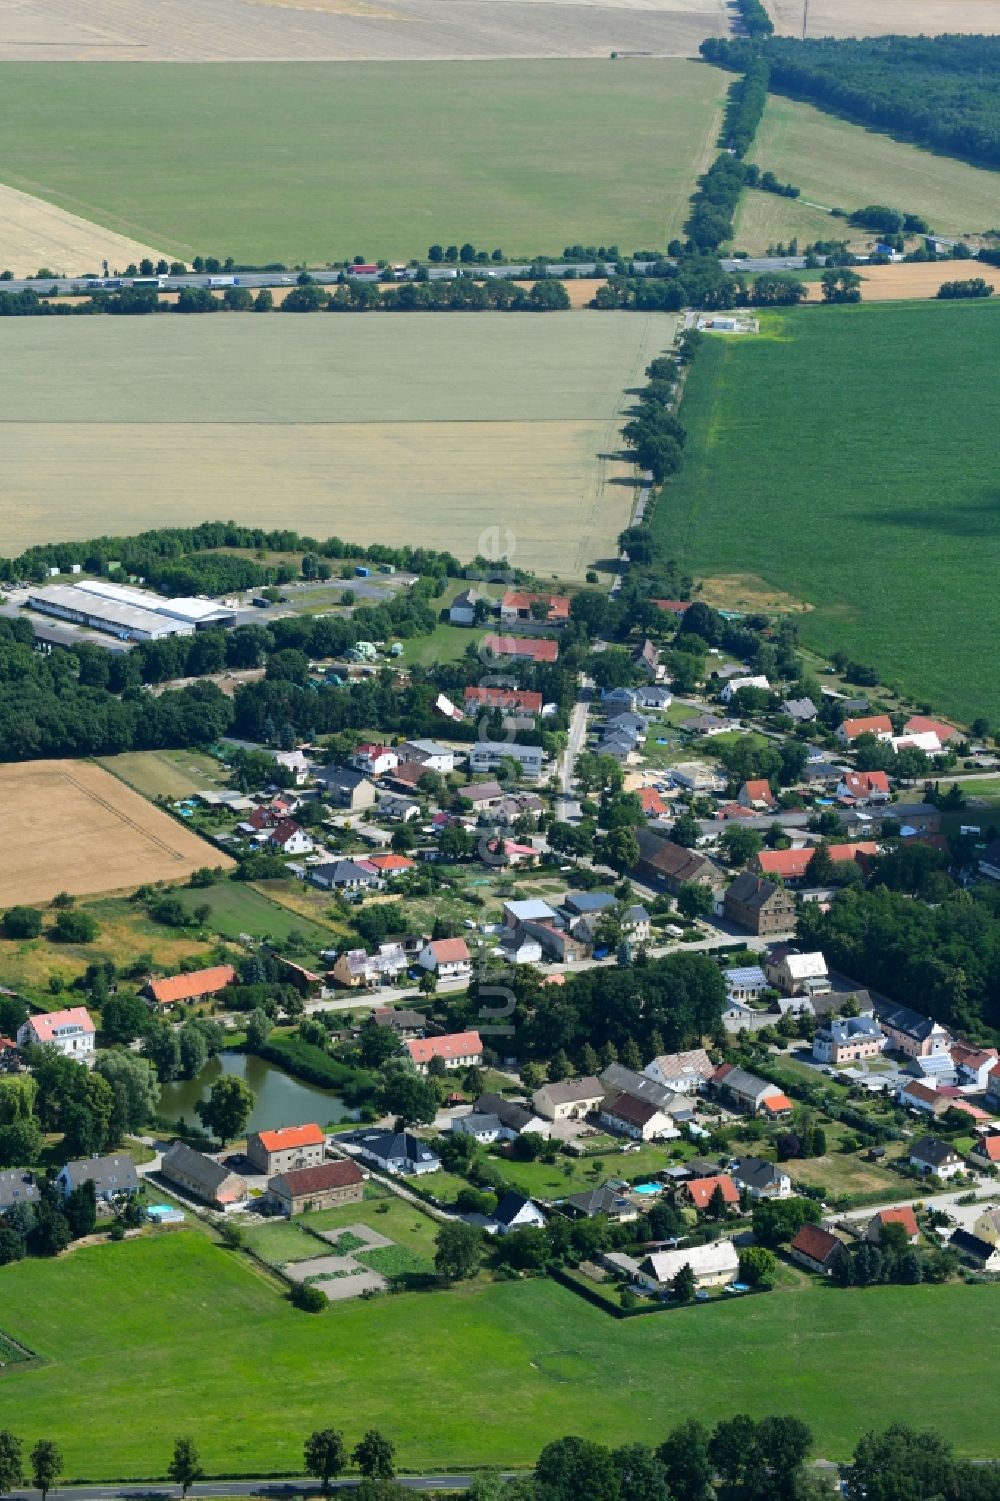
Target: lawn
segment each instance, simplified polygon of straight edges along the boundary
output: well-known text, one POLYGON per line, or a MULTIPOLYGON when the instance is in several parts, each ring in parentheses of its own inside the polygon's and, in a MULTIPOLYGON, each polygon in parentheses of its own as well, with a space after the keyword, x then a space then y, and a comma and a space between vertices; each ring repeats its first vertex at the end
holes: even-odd
POLYGON ((244 1244, 265 1262, 272 1266, 279 1267, 285 1263, 309 1259, 326 1253, 328 1248, 301 1226, 301 1221, 280 1219, 268 1224, 243 1230, 244 1244))
MULTIPOLYGON (((206 905, 210 910, 205 926, 225 939, 237 940, 242 932, 257 938, 269 937, 284 943, 292 933, 300 933, 306 946, 317 952, 330 944, 332 930, 271 900, 258 889, 246 883, 224 880, 210 887, 180 890, 175 894, 190 911, 206 905)), ((267 882, 258 885, 265 890, 267 882)))
MULTIPOLYGON (((945 235, 982 232, 1000 223, 1000 175, 896 140, 835 117, 804 103, 770 95, 749 159, 802 189, 802 197, 826 208, 839 207, 849 212, 870 204, 889 203, 901 210, 923 216, 935 231, 945 235)), ((845 238, 850 232, 844 222, 826 218, 822 238, 845 238)), ((745 208, 737 222, 737 240, 743 216, 754 210, 745 208)), ((792 205, 787 213, 804 212, 805 206, 792 205)))
POLYGON ((372 1424, 394 1438, 403 1467, 530 1462, 552 1437, 574 1431, 604 1442, 659 1441, 670 1426, 692 1413, 709 1422, 734 1412, 794 1411, 813 1425, 820 1455, 845 1459, 861 1431, 928 1411, 966 1454, 995 1452, 995 1390, 1000 1368, 994 1341, 982 1337, 993 1316, 996 1290, 987 1286, 893 1287, 844 1292, 806 1282, 768 1296, 676 1311, 620 1323, 550 1282, 503 1283, 339 1305, 316 1317, 298 1312, 241 1259, 194 1233, 184 1232, 81 1250, 54 1261, 25 1261, 5 1269, 5 1331, 39 1353, 42 1363, 6 1372, 0 1385, 0 1423, 15 1429, 28 1448, 41 1436, 58 1439, 69 1475, 103 1480, 163 1474, 178 1431, 193 1435, 208 1473, 296 1470, 304 1435, 339 1413, 351 1444, 372 1424), (910 1348, 919 1328, 921 1357, 900 1368, 900 1351, 910 1348), (517 1424, 495 1422, 498 1388, 517 1424))
POLYGON ((527 1194, 548 1199, 558 1199, 601 1186, 611 1178, 631 1180, 654 1175, 690 1153, 685 1146, 675 1155, 670 1146, 643 1145, 638 1152, 623 1153, 620 1143, 610 1143, 599 1156, 575 1158, 559 1155, 555 1163, 549 1164, 542 1161, 522 1162, 502 1156, 495 1159, 506 1180, 527 1194))
MULTIPOLYGON (((615 458, 626 395, 650 360, 672 344, 676 320, 671 314, 607 313, 598 318, 569 312, 437 318, 418 313, 290 317, 20 319, 4 330, 8 358, 0 368, 5 481, 20 503, 0 516, 0 553, 13 556, 32 544, 119 530, 138 492, 162 525, 197 524, 206 515, 206 475, 212 475, 210 513, 272 528, 276 519, 305 535, 445 548, 463 559, 503 551, 515 565, 580 579, 593 562, 615 554, 615 539, 629 518, 635 469, 615 458)), ((443 625, 431 648, 435 658, 460 653, 473 635, 443 625)), ((428 647, 415 642, 410 660, 423 660, 428 647)))
MULTIPOLYGON (((336 1231, 361 1222, 424 1260, 433 1260, 435 1238, 440 1225, 431 1216, 393 1194, 386 1192, 384 1198, 307 1214, 301 1217, 302 1223, 314 1230, 336 1231)), ((436 1175, 427 1175, 425 1186, 432 1187, 436 1175)))
POLYGON ((814 308, 764 317, 761 337, 705 342, 687 384, 682 415, 688 434, 684 471, 667 488, 652 521, 660 549, 699 577, 749 570, 813 606, 798 619, 804 641, 827 655, 840 648, 856 661, 877 667, 887 682, 961 720, 1000 717, 1000 685, 992 658, 1000 617, 992 544, 998 532, 993 435, 1000 424, 1000 391, 994 377, 1000 311, 992 305, 881 304, 868 307, 814 308))
POLYGON ((197 750, 160 750, 125 753, 97 759, 99 764, 144 796, 152 800, 163 797, 173 800, 183 799, 198 791, 223 788, 229 786, 229 778, 217 759, 197 750))
POLYGON ((615 65, 608 60, 365 64, 172 64, 3 65, 0 114, 4 182, 188 261, 197 253, 253 262, 321 265, 359 255, 398 261, 425 255, 432 241, 502 248, 517 257, 559 253, 573 242, 661 249, 681 228, 695 179, 713 153, 728 76, 686 60, 634 59, 615 65))
POLYGON ((808 244, 821 240, 845 238, 848 233, 843 220, 834 219, 823 209, 814 207, 800 199, 791 199, 763 191, 748 189, 743 192, 734 221, 733 248, 755 255, 765 254, 771 246, 797 239, 800 251, 808 244))

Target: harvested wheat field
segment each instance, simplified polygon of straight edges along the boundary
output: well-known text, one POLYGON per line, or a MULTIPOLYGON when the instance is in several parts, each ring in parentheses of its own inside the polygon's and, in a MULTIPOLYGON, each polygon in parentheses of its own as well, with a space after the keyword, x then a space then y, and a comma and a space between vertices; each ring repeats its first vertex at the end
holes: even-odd
MULTIPOLYGON (((857 268, 863 282, 862 295, 865 302, 935 299, 939 288, 943 282, 981 278, 994 288, 995 293, 1000 292, 1000 268, 984 265, 974 261, 950 262, 925 264, 915 263, 857 268)), ((810 282, 808 302, 821 301, 821 286, 819 282, 810 282)))
MULTIPOLYGON (((807 36, 845 38, 893 34, 908 35, 932 35, 946 33, 987 34, 1000 32, 1000 0, 879 0, 877 5, 870 0, 808 0, 807 36)), ((804 0, 764 0, 779 34, 802 37, 804 0)))
POLYGON ((560 57, 607 57, 612 52, 693 57, 705 36, 726 36, 730 28, 724 0, 503 0, 289 0, 168 0, 163 5, 141 0, 35 0, 0 0, 0 61, 60 62, 99 61, 388 61, 560 57))
POLYGON ((628 521, 634 488, 634 467, 617 460, 624 411, 648 361, 671 345, 677 320, 669 314, 567 312, 539 314, 354 314, 10 320, 4 330, 7 358, 0 368, 0 429, 6 504, 0 520, 0 552, 13 556, 34 542, 130 530, 154 516, 164 525, 231 516, 245 524, 285 525, 320 538, 335 534, 361 543, 411 541, 471 558, 502 534, 506 554, 521 566, 572 578, 616 552, 615 538, 628 521))
POLYGON ((88 762, 66 760, 22 763, 0 767, 0 789, 6 809, 3 866, 0 870, 0 905, 46 902, 62 891, 81 896, 133 887, 144 882, 182 880, 201 865, 230 866, 234 863, 99 767, 88 762))
POLYGON ((32 276, 42 267, 56 275, 78 275, 91 271, 100 276, 102 261, 106 260, 113 271, 122 271, 127 264, 146 258, 160 259, 160 251, 82 218, 42 199, 0 184, 0 269, 10 269, 16 277, 32 276))

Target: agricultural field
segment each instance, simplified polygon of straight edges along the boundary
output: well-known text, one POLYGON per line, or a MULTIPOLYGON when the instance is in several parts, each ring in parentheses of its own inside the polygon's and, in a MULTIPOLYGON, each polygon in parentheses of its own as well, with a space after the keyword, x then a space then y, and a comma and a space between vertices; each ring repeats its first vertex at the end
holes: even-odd
POLYGON ((151 801, 160 798, 179 801, 201 790, 216 790, 228 787, 228 775, 214 757, 193 749, 175 750, 165 749, 154 751, 128 752, 108 757, 97 758, 96 763, 151 801))
MULTIPOLYGON (((958 279, 982 278, 995 288, 995 292, 1000 291, 1000 268, 977 263, 947 261, 932 263, 911 263, 892 265, 859 266, 858 273, 862 279, 862 294, 865 302, 901 301, 935 299, 941 283, 958 279)), ((822 300, 822 287, 820 281, 809 281, 808 286, 808 300, 817 302, 822 300)))
MULTIPOLYGON (((693 62, 652 57, 615 61, 602 60, 383 64, 263 64, 247 68, 180 64, 4 65, 0 93, 0 134, 5 142, 0 181, 113 231, 159 246, 162 252, 188 261, 197 253, 248 262, 323 265, 361 255, 398 261, 425 255, 432 241, 502 248, 512 258, 559 252, 573 242, 659 249, 682 227, 695 178, 714 155, 728 75, 693 62)), ((548 0, 526 0, 519 6, 536 14, 548 8, 548 0)), ((79 263, 52 268, 80 275, 94 267, 79 263)), ((569 17, 588 10, 555 5, 569 17)))
MULTIPOLYGON (((839 207, 849 212, 872 203, 889 203, 901 210, 922 215, 936 232, 946 234, 979 234, 1000 224, 1000 174, 916 147, 843 120, 807 104, 771 94, 748 159, 800 188, 803 198, 824 208, 839 207)), ((850 231, 845 222, 824 217, 823 238, 848 238, 850 231)), ((766 213, 751 203, 743 207, 736 226, 739 248, 745 248, 744 215, 766 213)), ((782 215, 805 211, 790 200, 775 199, 776 207, 769 211, 778 224, 782 215)), ((748 200, 766 195, 744 194, 748 200)))
POLYGON ((184 1231, 81 1249, 55 1261, 27 1260, 5 1269, 5 1332, 38 1353, 42 1362, 7 1371, 0 1387, 0 1422, 15 1429, 27 1445, 56 1433, 68 1473, 97 1480, 163 1473, 177 1431, 193 1435, 208 1473, 291 1469, 300 1464, 302 1440, 324 1413, 344 1413, 351 1444, 371 1424, 391 1434, 404 1467, 531 1462, 554 1433, 583 1432, 602 1442, 659 1441, 670 1426, 691 1414, 709 1423, 734 1412, 794 1411, 813 1426, 822 1456, 844 1460, 861 1432, 929 1410, 963 1453, 985 1456, 995 1449, 995 1386, 1000 1369, 994 1342, 980 1338, 994 1308, 995 1290, 987 1286, 885 1287, 840 1293, 802 1278, 769 1296, 712 1304, 619 1323, 550 1281, 468 1285, 442 1294, 409 1294, 337 1306, 316 1317, 298 1312, 244 1260, 197 1233, 184 1231), (916 1327, 921 1330, 921 1356, 899 1381, 899 1351, 908 1347, 916 1327), (494 1423, 498 1384, 519 1416, 515 1426, 494 1423), (240 1412, 239 1424, 219 1423, 219 1412, 240 1412))
POLYGON ((607 57, 612 50, 684 56, 695 54, 703 37, 728 34, 729 22, 723 0, 506 0, 501 10, 466 0, 283 0, 215 0, 209 10, 194 0, 170 0, 168 5, 155 5, 149 0, 90 0, 84 12, 73 0, 0 0, 0 60, 150 62, 370 59, 553 57, 607 57))
POLYGON ((244 524, 284 524, 314 536, 347 535, 362 543, 408 541, 448 549, 461 557, 504 551, 517 565, 579 578, 593 560, 614 555, 616 535, 627 522, 633 491, 633 467, 608 456, 618 451, 620 413, 647 362, 671 343, 676 320, 669 314, 606 313, 594 318, 570 312, 472 317, 397 314, 9 320, 0 380, 6 507, 0 526, 0 551, 12 555, 34 542, 112 532, 140 494, 145 511, 167 525, 238 513, 244 524))
POLYGON ((991 544, 997 536, 993 439, 1000 413, 993 363, 1000 311, 987 301, 979 306, 935 302, 801 310, 763 318, 761 337, 706 340, 687 385, 682 416, 689 435, 684 470, 664 492, 652 523, 665 552, 701 577, 747 569, 812 606, 799 620, 805 642, 828 655, 837 648, 879 669, 888 682, 962 720, 1000 717, 1000 690, 992 657, 1000 620, 991 544))
POLYGON ((78 896, 133 887, 144 882, 181 880, 206 863, 228 867, 234 863, 99 767, 86 761, 45 761, 0 767, 0 786, 7 809, 4 844, 5 861, 0 877, 0 905, 46 902, 62 890, 78 896))
POLYGON ((67 266, 83 269, 100 267, 102 260, 121 267, 147 256, 157 260, 162 252, 123 234, 113 231, 38 197, 0 184, 0 268, 8 268, 17 276, 34 276, 39 269, 67 266))
MULTIPOLYGON (((933 35, 943 33, 995 33, 1000 31, 1000 0, 882 0, 874 7, 869 0, 809 0, 807 31, 808 37, 866 37, 891 34, 933 35)), ((779 35, 802 37, 805 0, 764 0, 779 35)))
POLYGON ((754 255, 764 255, 771 246, 797 239, 800 248, 820 240, 845 238, 849 232, 842 220, 832 218, 825 209, 814 207, 801 199, 791 199, 758 190, 748 189, 742 193, 734 221, 733 248, 754 255))

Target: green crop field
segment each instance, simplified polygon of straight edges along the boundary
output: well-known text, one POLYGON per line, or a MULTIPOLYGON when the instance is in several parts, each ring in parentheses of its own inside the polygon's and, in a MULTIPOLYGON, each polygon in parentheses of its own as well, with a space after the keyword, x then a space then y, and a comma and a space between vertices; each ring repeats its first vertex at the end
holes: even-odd
POLYGON ((1000 689, 993 650, 1000 630, 1000 600, 996 586, 997 497, 994 440, 1000 417, 995 361, 1000 309, 990 304, 884 304, 851 308, 810 308, 762 319, 762 337, 706 340, 687 384, 682 416, 689 434, 684 471, 665 489, 653 523, 661 549, 700 576, 753 574, 807 602, 811 610, 798 618, 805 642, 828 654, 839 648, 881 671, 887 682, 967 722, 979 715, 1000 719, 1000 689))
POLYGON ((300 1467, 303 1437, 334 1421, 353 1443, 370 1424, 391 1434, 404 1467, 531 1462, 546 1441, 570 1431, 618 1444, 631 1438, 656 1443, 675 1422, 692 1413, 709 1422, 734 1412, 794 1411, 813 1425, 821 1455, 845 1459, 861 1431, 926 1412, 965 1454, 986 1455, 995 1451, 995 1391, 1000 1365, 993 1340, 981 1338, 996 1303, 991 1286, 893 1287, 843 1292, 802 1281, 767 1296, 680 1310, 620 1323, 550 1282, 507 1283, 341 1304, 315 1316, 297 1312, 241 1258, 194 1233, 181 1231, 123 1244, 81 1249, 55 1261, 24 1261, 5 1269, 6 1329, 39 1354, 42 1363, 5 1372, 0 1383, 0 1425, 14 1429, 28 1447, 41 1436, 58 1439, 69 1475, 103 1480, 164 1474, 176 1433, 194 1435, 208 1473, 270 1472, 300 1467), (898 1360, 920 1330, 920 1355, 901 1378, 898 1360), (497 1423, 497 1390, 517 1424, 497 1423))
MULTIPOLYGON (((570 312, 539 314, 370 314, 6 320, 0 379, 0 428, 7 506, 0 521, 0 552, 11 555, 34 543, 114 533, 140 512, 166 526, 231 516, 248 525, 287 525, 312 536, 446 548, 464 559, 502 549, 515 565, 577 578, 594 562, 616 554, 615 539, 629 519, 635 470, 607 455, 618 450, 621 413, 648 360, 671 344, 676 320, 671 314, 604 313, 599 317, 570 312)), ((458 654, 466 643, 446 630, 442 648, 458 654)))
POLYGON ((245 883, 224 880, 207 888, 183 889, 176 892, 177 897, 192 912, 202 905, 210 908, 205 927, 228 940, 236 940, 244 932, 260 937, 267 935, 281 944, 293 933, 301 934, 305 944, 317 951, 329 944, 332 930, 273 901, 261 891, 245 883))
POLYGON ((567 244, 620 244, 625 251, 662 245, 681 228, 694 179, 712 154, 728 77, 684 59, 308 64, 2 64, 0 106, 3 182, 188 260, 198 252, 252 261, 321 264, 359 254, 398 260, 424 254, 433 241, 502 249, 520 256, 559 252, 567 244))
MULTIPOLYGON (((973 167, 836 118, 807 104, 771 94, 749 159, 802 189, 802 197, 826 208, 839 207, 849 212, 872 203, 888 203, 901 210, 922 215, 939 234, 979 233, 1000 224, 1000 173, 973 167)), ((848 232, 845 222, 826 218, 822 238, 845 238, 848 232)), ((796 213, 796 206, 780 199, 772 212, 776 218, 796 213)), ((740 229, 754 205, 746 206, 737 221, 737 239, 745 249, 740 229)))

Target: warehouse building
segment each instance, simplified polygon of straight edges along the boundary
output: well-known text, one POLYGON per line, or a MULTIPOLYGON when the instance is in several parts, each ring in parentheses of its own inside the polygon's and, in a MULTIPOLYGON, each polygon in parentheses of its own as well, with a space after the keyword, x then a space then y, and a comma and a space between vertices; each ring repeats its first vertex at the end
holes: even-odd
POLYGON ((236 612, 207 599, 169 599, 149 591, 111 584, 101 580, 87 580, 73 585, 52 585, 30 591, 27 602, 30 609, 108 634, 124 641, 154 640, 176 635, 190 635, 200 628, 230 625, 236 620, 236 612))

